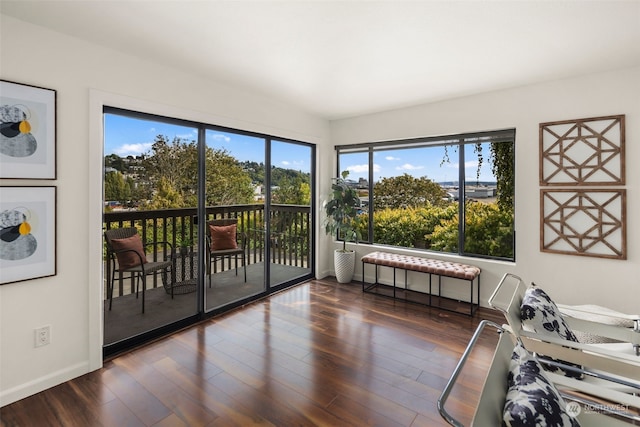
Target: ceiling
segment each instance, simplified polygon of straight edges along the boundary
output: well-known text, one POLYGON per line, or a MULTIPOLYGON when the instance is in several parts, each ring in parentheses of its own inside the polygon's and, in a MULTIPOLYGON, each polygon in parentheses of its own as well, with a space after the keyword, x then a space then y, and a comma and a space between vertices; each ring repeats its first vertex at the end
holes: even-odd
POLYGON ((14 1, 0 0, 1 13, 123 52, 210 78, 218 82, 278 99, 328 119, 336 119, 590 73, 640 65, 640 1, 376 1, 96 1, 14 1))

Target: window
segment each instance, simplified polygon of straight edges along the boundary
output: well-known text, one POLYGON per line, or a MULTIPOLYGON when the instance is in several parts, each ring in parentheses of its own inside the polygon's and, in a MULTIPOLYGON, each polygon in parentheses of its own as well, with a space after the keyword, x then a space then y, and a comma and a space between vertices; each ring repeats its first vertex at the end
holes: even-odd
POLYGON ((349 171, 348 181, 358 190, 362 204, 359 226, 362 234, 362 242, 444 252, 476 257, 515 260, 514 205, 514 155, 515 129, 489 132, 337 146, 338 172, 349 171))

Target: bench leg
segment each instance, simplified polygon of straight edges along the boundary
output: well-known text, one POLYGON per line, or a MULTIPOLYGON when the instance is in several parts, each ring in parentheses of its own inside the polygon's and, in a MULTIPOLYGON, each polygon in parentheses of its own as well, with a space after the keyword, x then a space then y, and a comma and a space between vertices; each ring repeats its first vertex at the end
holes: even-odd
POLYGON ((474 306, 473 299, 474 301, 473 292, 473 285, 474 279, 470 280, 470 316, 473 316, 474 310, 474 306))
POLYGON ((396 298, 396 269, 394 266, 393 271, 393 297, 396 298))

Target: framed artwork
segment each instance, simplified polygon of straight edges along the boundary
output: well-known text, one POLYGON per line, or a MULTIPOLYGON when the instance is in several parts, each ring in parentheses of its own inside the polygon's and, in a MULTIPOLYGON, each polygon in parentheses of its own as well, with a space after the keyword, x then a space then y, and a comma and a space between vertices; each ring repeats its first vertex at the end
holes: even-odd
POLYGON ((51 186, 33 187, 0 187, 0 285, 15 282, 56 275, 56 187, 51 186))
POLYGON ((56 179, 56 91, 38 87, 0 80, 0 178, 43 179, 56 179))
POLYGON ((625 185, 625 115, 619 115, 610 116, 543 123, 539 124, 540 162, 540 186, 565 185, 625 185))
POLYGON ((622 189, 541 189, 541 251, 546 252, 626 260, 626 190, 622 189))

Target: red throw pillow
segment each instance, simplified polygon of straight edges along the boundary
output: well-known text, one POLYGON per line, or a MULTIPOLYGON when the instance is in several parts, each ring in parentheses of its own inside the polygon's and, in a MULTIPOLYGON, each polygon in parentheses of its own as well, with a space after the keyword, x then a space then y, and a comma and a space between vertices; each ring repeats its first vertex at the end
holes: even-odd
POLYGON ((231 224, 226 226, 221 226, 209 225, 210 232, 211 238, 211 246, 210 250, 213 251, 231 249, 237 249, 236 233, 237 233, 237 224, 231 224))
POLYGON ((140 265, 140 258, 141 256, 143 263, 148 263, 140 236, 136 234, 128 238, 118 239, 111 239, 111 245, 116 254, 118 264, 120 269, 128 269, 140 265), (131 250, 135 250, 136 253, 130 251, 118 253, 118 251, 125 250, 131 250), (139 256, 135 254, 139 254, 139 256))

